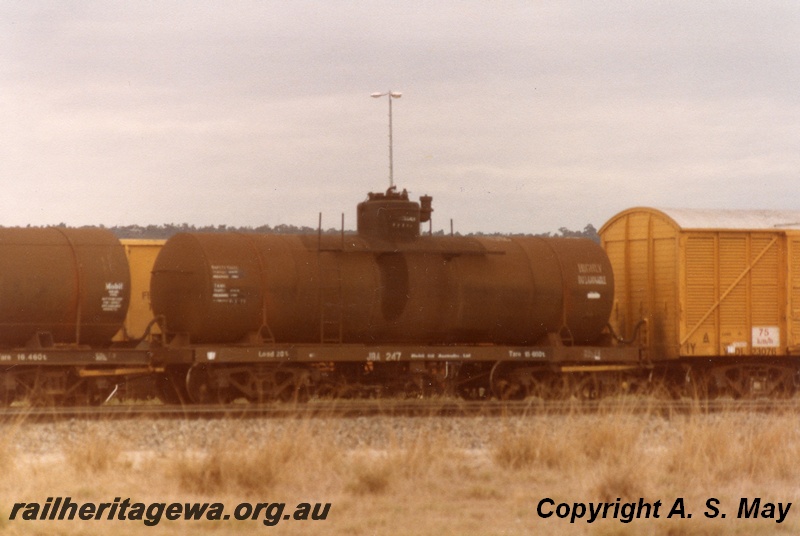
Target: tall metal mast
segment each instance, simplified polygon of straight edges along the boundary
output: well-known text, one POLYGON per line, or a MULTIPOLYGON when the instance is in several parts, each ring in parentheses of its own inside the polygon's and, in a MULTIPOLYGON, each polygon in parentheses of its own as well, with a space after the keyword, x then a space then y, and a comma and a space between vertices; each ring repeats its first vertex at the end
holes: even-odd
POLYGON ((370 97, 379 98, 384 96, 388 96, 389 106, 389 174, 390 188, 394 186, 393 175, 393 145, 392 134, 393 136, 392 127, 392 99, 401 97, 403 93, 390 91, 382 93, 380 92, 372 93, 370 97))

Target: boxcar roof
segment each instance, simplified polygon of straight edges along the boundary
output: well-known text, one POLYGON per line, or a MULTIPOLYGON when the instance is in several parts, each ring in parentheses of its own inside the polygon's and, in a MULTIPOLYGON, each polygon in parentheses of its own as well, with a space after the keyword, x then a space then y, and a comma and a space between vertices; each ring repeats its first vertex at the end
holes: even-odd
POLYGON ((662 214, 671 220, 679 229, 723 229, 746 230, 774 230, 778 229, 795 230, 800 230, 800 211, 780 210, 744 210, 722 209, 687 209, 638 207, 626 210, 613 217, 604 225, 604 229, 615 220, 627 214, 638 212, 652 212, 662 214))

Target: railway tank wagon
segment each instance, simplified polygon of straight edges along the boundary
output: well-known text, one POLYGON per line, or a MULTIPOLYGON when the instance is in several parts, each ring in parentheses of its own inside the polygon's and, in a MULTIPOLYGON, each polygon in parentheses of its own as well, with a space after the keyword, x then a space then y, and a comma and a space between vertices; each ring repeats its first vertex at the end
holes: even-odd
POLYGON ((128 260, 120 242, 110 231, 98 228, 0 228, 0 401, 8 403, 16 399, 25 399, 37 404, 97 403, 104 400, 124 375, 149 373, 149 355, 143 351, 132 352, 124 350, 125 342, 119 336, 126 321, 130 302, 131 278, 128 260))
POLYGON ((646 357, 670 382, 687 384, 696 396, 786 396, 795 392, 800 361, 800 212, 631 208, 613 217, 600 229, 601 242, 609 257, 616 277, 615 295, 610 323, 621 336, 631 335, 642 318, 646 320, 642 341, 646 357))
POLYGON ((0 228, 0 403, 23 399, 35 404, 91 404, 104 402, 125 384, 155 385, 169 402, 225 402, 240 398, 261 401, 319 396, 349 397, 455 395, 467 398, 597 398, 606 395, 655 392, 671 396, 712 397, 789 396, 796 393, 800 368, 800 212, 631 208, 613 217, 600 229, 601 245, 582 239, 511 236, 470 237, 421 234, 420 225, 430 220, 433 200, 425 195, 417 202, 391 188, 358 204, 357 234, 265 235, 235 233, 181 233, 166 241, 117 239, 108 230, 93 228, 0 228))
POLYGON ((579 368, 603 359, 631 364, 638 362, 638 349, 612 347, 603 336, 612 305, 614 277, 604 250, 589 240, 527 237, 472 237, 420 235, 420 224, 431 218, 431 197, 423 196, 418 204, 393 188, 384 193, 374 193, 358 206, 358 234, 274 235, 183 233, 168 239, 155 262, 150 286, 153 308, 170 351, 168 374, 181 396, 193 401, 226 400, 242 396, 256 400, 294 396, 305 389, 339 396, 402 393, 454 392, 465 396, 524 396, 538 389, 538 376, 554 374, 566 362, 579 368))

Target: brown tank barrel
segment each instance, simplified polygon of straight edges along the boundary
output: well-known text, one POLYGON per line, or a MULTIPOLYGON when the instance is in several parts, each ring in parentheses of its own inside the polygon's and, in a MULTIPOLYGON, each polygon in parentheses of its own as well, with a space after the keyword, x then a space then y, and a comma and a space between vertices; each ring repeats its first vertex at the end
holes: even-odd
POLYGON ((392 261, 403 268, 394 268, 395 276, 387 273, 388 260, 379 261, 384 278, 384 303, 384 310, 395 311, 393 319, 382 327, 387 331, 381 338, 396 340, 412 339, 416 342, 428 341, 459 343, 534 344, 549 333, 556 333, 576 343, 585 343, 596 339, 607 324, 613 303, 614 289, 611 267, 604 251, 591 240, 529 237, 453 238, 450 247, 456 254, 434 254, 433 243, 444 239, 433 237, 419 239, 420 248, 431 242, 430 251, 409 252, 392 261), (392 295, 397 296, 393 306, 387 308, 385 300, 392 295), (406 277, 408 290, 396 288, 406 277))
POLYGON ((530 309, 532 316, 530 324, 540 326, 542 333, 559 333, 566 338, 571 338, 574 343, 587 343, 595 340, 606 326, 613 306, 614 288, 613 272, 606 254, 599 245, 587 239, 533 237, 512 239, 524 253, 531 270, 533 281, 533 303, 530 309))
POLYGON ((164 315, 167 333, 188 335, 193 342, 234 342, 244 340, 252 333, 271 334, 278 342, 320 342, 327 338, 350 342, 468 343, 533 344, 551 332, 578 343, 596 340, 609 318, 613 297, 613 278, 607 256, 597 244, 585 239, 421 237, 414 241, 390 246, 358 237, 347 237, 344 249, 339 237, 186 233, 169 239, 154 265, 150 291, 155 315, 164 315))
POLYGON ((28 344, 38 336, 41 344, 64 343, 99 345, 108 344, 123 324, 129 303, 130 283, 129 269, 123 247, 110 231, 92 228, 0 228, 0 346, 18 346, 28 344))
MULTIPOLYGON (((319 253, 317 237, 294 235, 266 235, 223 233, 182 233, 169 238, 156 260, 151 281, 151 297, 154 314, 165 318, 163 328, 169 333, 188 334, 193 342, 237 342, 259 332, 264 337, 274 336, 278 342, 319 342, 323 292, 325 286, 339 303, 346 294, 350 303, 358 303, 343 313, 348 317, 346 339, 359 338, 368 318, 378 285, 378 275, 370 256, 357 254, 327 259, 332 253, 319 253), (326 283, 319 283, 324 276, 326 283)), ((323 237, 323 245, 329 248, 332 237, 323 237)))

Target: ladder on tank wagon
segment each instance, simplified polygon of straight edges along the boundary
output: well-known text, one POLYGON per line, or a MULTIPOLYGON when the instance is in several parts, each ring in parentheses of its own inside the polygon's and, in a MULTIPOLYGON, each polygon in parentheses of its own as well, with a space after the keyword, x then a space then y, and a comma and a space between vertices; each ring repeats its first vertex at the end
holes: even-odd
POLYGON ((324 344, 341 344, 343 340, 343 307, 342 276, 338 256, 334 253, 320 252, 320 342, 324 344))
POLYGON ((342 277, 339 254, 345 249, 344 228, 344 213, 341 217, 341 247, 332 249, 323 249, 322 244, 322 213, 320 213, 318 228, 318 265, 319 269, 320 339, 321 344, 341 344, 343 340, 343 300, 342 277))

